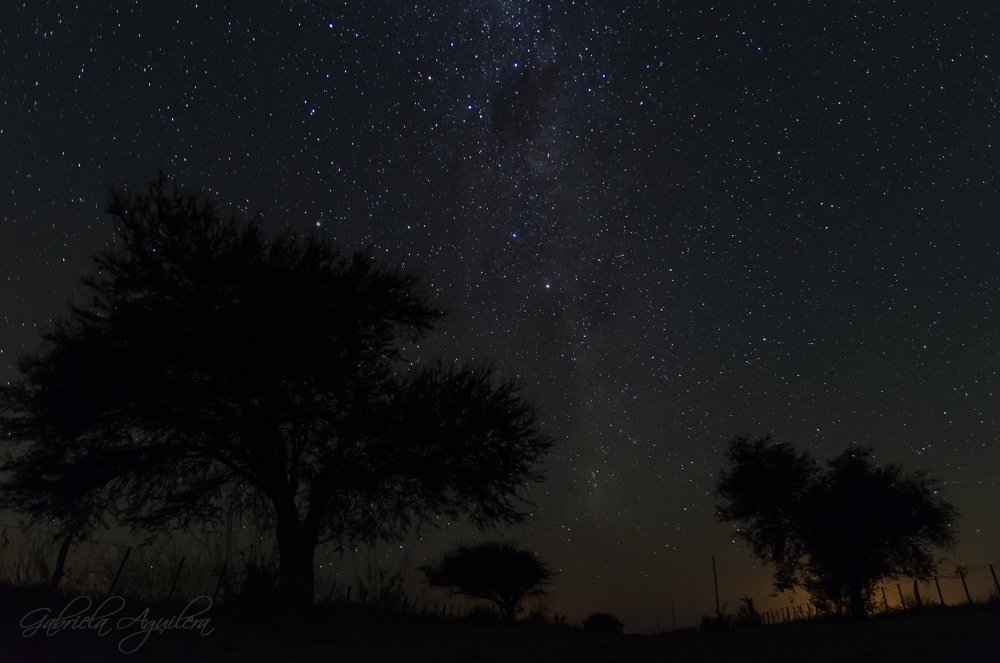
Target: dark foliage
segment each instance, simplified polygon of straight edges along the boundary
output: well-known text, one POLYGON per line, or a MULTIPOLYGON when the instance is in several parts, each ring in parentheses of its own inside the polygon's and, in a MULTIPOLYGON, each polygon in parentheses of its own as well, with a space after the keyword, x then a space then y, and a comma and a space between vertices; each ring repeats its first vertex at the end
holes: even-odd
POLYGON ((429 584, 435 587, 448 587, 450 595, 462 595, 491 601, 502 613, 505 621, 511 623, 515 621, 523 599, 532 596, 542 595, 553 574, 533 553, 518 548, 515 542, 486 542, 469 546, 461 546, 445 555, 437 564, 420 567, 429 584))
POLYGON ((720 521, 742 523, 736 534, 748 542, 755 556, 775 565, 775 587, 780 590, 802 587, 811 593, 815 605, 842 612, 847 605, 856 617, 865 614, 869 593, 880 580, 900 576, 926 577, 933 574, 937 563, 931 552, 936 548, 951 549, 957 541, 956 510, 939 496, 939 484, 922 473, 904 474, 899 466, 891 464, 880 467, 873 464, 870 449, 848 449, 821 468, 805 453, 798 454, 791 445, 774 442, 768 437, 751 442, 747 437, 736 437, 727 450, 728 467, 721 473, 716 495, 722 499, 717 512, 720 521))
POLYGON ((432 307, 412 274, 377 263, 364 252, 345 257, 324 239, 286 234, 270 237, 255 223, 222 216, 209 198, 184 192, 163 175, 144 192, 114 191, 108 209, 118 230, 117 248, 96 257, 96 273, 83 280, 92 297, 45 333, 40 351, 21 360, 22 379, 2 389, 0 423, 8 448, 1 504, 39 518, 61 518, 69 534, 110 517, 130 526, 162 531, 221 516, 224 501, 254 510, 262 524, 277 527, 282 597, 292 606, 313 601, 313 554, 318 541, 354 542, 394 537, 435 514, 466 514, 478 525, 515 522, 523 516, 515 507, 519 486, 543 478, 532 468, 551 444, 536 428, 534 411, 513 382, 498 380, 489 367, 432 366, 408 371, 400 347, 423 336, 443 314, 432 307))
POLYGON ((735 623, 740 626, 759 626, 763 624, 763 617, 757 610, 751 597, 747 596, 740 600, 742 604, 738 607, 735 619, 735 623))
POLYGON ((740 604, 735 615, 727 614, 728 602, 723 602, 718 614, 702 616, 701 623, 699 630, 703 632, 736 628, 762 626, 764 617, 756 610, 752 597, 745 597, 740 600, 740 604))
POLYGON ((584 630, 594 632, 623 633, 624 624, 614 616, 606 613, 593 613, 586 619, 582 623, 584 630))

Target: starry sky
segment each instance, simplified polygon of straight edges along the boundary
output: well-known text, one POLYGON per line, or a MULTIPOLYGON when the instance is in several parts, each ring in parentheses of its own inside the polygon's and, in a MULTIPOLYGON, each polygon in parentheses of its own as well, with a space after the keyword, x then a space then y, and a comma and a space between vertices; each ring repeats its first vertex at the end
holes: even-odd
MULTIPOLYGON (((1000 95, 1000 12, 990 0, 911 1, 637 2, 482 0, 413 2, 210 0, 70 2, 34 0, 0 3, 0 380, 15 378, 17 355, 36 349, 38 328, 64 311, 93 255, 113 242, 112 224, 102 212, 111 183, 154 179, 158 168, 219 197, 241 214, 262 211, 266 226, 315 232, 416 269, 449 316, 413 355, 489 360, 523 381, 557 443, 546 465, 549 481, 528 491, 535 504, 526 522, 507 532, 559 570, 552 607, 577 620, 596 610, 615 612, 632 631, 666 622, 674 598, 679 626, 714 610, 710 556, 716 555, 723 601, 750 595, 769 608, 769 576, 713 517, 713 490, 726 443, 736 433, 776 435, 824 459, 852 444, 874 446, 876 460, 932 471, 963 515, 961 544, 948 564, 1000 562, 998 504, 1000 217, 997 99, 1000 95)), ((474 536, 458 524, 429 536, 430 551, 474 536)))

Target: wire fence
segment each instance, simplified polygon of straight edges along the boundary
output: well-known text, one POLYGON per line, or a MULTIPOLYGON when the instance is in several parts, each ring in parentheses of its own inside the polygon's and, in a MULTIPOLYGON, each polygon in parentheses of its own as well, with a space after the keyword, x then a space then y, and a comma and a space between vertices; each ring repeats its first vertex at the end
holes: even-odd
MULTIPOLYGON (((953 573, 940 575, 929 578, 910 578, 876 587, 868 597, 870 614, 883 614, 927 607, 984 603, 1000 599, 1000 581, 997 576, 999 564, 987 564, 976 567, 958 566, 953 573)), ((811 619, 830 614, 830 610, 824 610, 809 602, 805 602, 771 609, 760 613, 762 622, 766 625, 774 625, 811 619)))

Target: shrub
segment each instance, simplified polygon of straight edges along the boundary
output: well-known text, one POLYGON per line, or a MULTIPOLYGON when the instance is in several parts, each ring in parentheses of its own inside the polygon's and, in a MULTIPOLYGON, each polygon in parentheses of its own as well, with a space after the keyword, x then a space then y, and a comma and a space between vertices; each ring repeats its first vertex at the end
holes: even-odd
POLYGON ((583 623, 583 627, 586 631, 597 632, 622 633, 624 625, 613 615, 605 613, 594 613, 587 618, 583 623))

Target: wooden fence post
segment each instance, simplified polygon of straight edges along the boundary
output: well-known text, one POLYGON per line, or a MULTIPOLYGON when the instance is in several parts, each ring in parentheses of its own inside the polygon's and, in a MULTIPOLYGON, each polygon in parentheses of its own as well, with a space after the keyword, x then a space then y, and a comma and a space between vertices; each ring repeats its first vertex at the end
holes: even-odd
POLYGON ((919 591, 918 580, 914 578, 913 590, 916 603, 917 607, 920 608, 922 607, 922 602, 919 591))
POLYGON ((69 550, 73 540, 73 534, 69 534, 63 541, 59 550, 55 569, 50 580, 50 586, 55 590, 58 586, 64 573, 65 563, 69 550))
POLYGON ((882 594, 885 607, 886 611, 888 612, 890 608, 886 598, 885 589, 883 585, 880 589, 882 594))
POLYGON ((938 594, 939 594, 939 599, 942 606, 946 605, 943 598, 943 594, 941 590, 938 577, 934 578, 938 594))
POLYGON ((959 570, 958 574, 961 579, 965 593, 967 597, 967 602, 971 604, 972 602, 971 596, 967 587, 965 576, 966 575, 964 570, 959 570))
POLYGON ((717 605, 716 613, 717 617, 721 622, 721 614, 719 598, 717 578, 715 559, 713 555, 712 558, 713 578, 715 590, 716 607, 717 605))
POLYGON ((177 568, 173 577, 167 597, 168 600, 173 597, 179 577, 180 573, 185 561, 185 556, 182 556, 179 564, 177 568))
POLYGON ((220 571, 216 587, 214 591, 212 599, 213 603, 216 601, 217 597, 226 574, 228 564, 224 563, 220 571))
POLYGON ((905 603, 903 595, 901 589, 901 583, 897 583, 897 590, 898 590, 901 602, 901 608, 905 609, 905 603))
POLYGON ((990 564, 989 566, 998 594, 998 598, 1000 598, 1000 582, 998 582, 997 576, 994 570, 993 564, 990 564))
POLYGON ((131 550, 131 546, 128 546, 116 574, 108 590, 106 597, 110 597, 113 593, 117 583, 124 569, 131 550))

